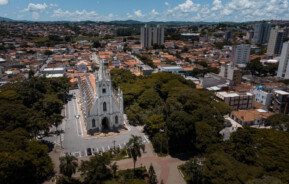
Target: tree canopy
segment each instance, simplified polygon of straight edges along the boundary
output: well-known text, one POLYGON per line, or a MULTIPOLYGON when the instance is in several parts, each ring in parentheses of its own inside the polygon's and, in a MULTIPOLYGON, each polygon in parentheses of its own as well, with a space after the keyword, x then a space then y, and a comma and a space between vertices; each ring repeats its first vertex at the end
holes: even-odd
POLYGON ((120 70, 113 70, 112 75, 113 83, 121 88, 124 94, 125 110, 129 120, 130 124, 137 125, 145 125, 145 130, 152 141, 155 151, 161 153, 173 153, 196 152, 208 149, 203 145, 210 146, 210 144, 222 141, 218 133, 223 127, 223 115, 229 113, 229 107, 225 104, 221 102, 217 102, 213 100, 213 94, 202 90, 197 90, 192 82, 185 80, 182 76, 168 73, 160 73, 154 74, 148 77, 137 77, 132 75, 129 71, 123 72, 120 70), (204 129, 205 134, 196 132, 196 128, 200 130, 204 129), (187 149, 189 147, 192 149, 187 149))
POLYGON ((32 78, 28 80, 1 87, 0 98, 0 174, 1 182, 9 184, 20 183, 25 183, 36 184, 41 183, 53 175, 53 168, 51 160, 48 154, 48 147, 44 144, 36 139, 36 137, 45 135, 42 133, 48 133, 50 127, 57 124, 62 120, 61 111, 62 107, 66 100, 68 87, 68 81, 63 78, 56 79, 32 78))

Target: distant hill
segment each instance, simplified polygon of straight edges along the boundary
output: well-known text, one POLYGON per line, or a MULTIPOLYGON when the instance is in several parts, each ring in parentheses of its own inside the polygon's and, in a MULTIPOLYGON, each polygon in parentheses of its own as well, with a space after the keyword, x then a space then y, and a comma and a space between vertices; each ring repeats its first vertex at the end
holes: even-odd
POLYGON ((0 21, 4 21, 9 22, 14 20, 8 18, 2 17, 0 17, 0 21))

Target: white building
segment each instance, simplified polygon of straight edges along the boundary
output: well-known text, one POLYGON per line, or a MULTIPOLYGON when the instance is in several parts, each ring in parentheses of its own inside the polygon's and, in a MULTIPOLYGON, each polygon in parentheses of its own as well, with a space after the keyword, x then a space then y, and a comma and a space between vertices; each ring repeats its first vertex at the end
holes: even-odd
POLYGON ((166 72, 170 73, 179 74, 183 71, 184 71, 182 67, 178 66, 159 66, 159 71, 162 72, 166 72))
POLYGON ((289 58, 289 41, 288 41, 284 43, 283 46, 281 54, 278 68, 277 77, 285 79, 289 79, 289 64, 288 66, 289 58))
POLYGON ((164 45, 164 28, 158 25, 157 27, 150 27, 146 25, 145 26, 141 28, 141 47, 144 48, 150 48, 154 46, 152 45, 164 45))
POLYGON ((267 48, 267 56, 271 56, 272 57, 276 55, 280 55, 282 48, 284 37, 284 31, 285 30, 281 29, 277 26, 277 27, 271 29, 269 40, 267 48))
POLYGON ((231 81, 233 85, 236 85, 241 83, 242 78, 242 74, 240 70, 236 67, 235 67, 230 64, 225 64, 221 66, 219 76, 220 76, 227 79, 231 81))
POLYGON ((236 65, 242 66, 246 66, 246 65, 249 61, 250 57, 250 53, 251 47, 249 44, 242 44, 240 45, 234 46, 232 52, 232 62, 234 66, 238 66, 236 65))
POLYGON ((123 102, 123 96, 122 92, 119 88, 118 91, 114 90, 111 83, 110 73, 107 71, 103 61, 100 61, 99 71, 94 74, 88 74, 84 77, 80 78, 79 82, 79 86, 82 96, 82 107, 86 124, 87 131, 91 134, 95 132, 102 131, 107 131, 116 130, 121 127, 124 123, 123 102))
POLYGON ((228 92, 223 91, 221 92, 217 92, 215 93, 218 98, 223 101, 228 105, 234 110, 245 109, 251 109, 253 106, 253 100, 254 96, 253 94, 248 92, 244 93, 228 92))
POLYGON ((254 100, 259 103, 260 103, 266 107, 267 108, 271 105, 273 94, 269 92, 264 91, 261 87, 257 87, 253 89, 252 92, 254 95, 254 100))

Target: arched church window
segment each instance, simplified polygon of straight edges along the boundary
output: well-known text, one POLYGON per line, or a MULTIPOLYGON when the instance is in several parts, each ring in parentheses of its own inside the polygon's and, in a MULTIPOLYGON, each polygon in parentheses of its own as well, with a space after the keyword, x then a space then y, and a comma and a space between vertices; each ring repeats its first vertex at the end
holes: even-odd
POLYGON ((92 127, 93 127, 97 126, 95 124, 95 119, 92 119, 92 127))
POLYGON ((102 91, 103 94, 107 93, 106 92, 106 88, 103 88, 102 91))
POLYGON ((103 104, 103 110, 104 112, 107 111, 107 105, 105 101, 103 104))
POLYGON ((118 116, 115 116, 115 124, 118 124, 118 116))

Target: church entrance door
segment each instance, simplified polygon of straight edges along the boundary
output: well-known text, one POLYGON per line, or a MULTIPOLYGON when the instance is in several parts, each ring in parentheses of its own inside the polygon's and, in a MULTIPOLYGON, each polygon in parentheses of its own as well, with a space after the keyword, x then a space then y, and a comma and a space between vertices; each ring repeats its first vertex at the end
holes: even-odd
POLYGON ((102 119, 102 131, 105 132, 109 131, 110 126, 109 128, 109 122, 107 117, 106 117, 102 119))

